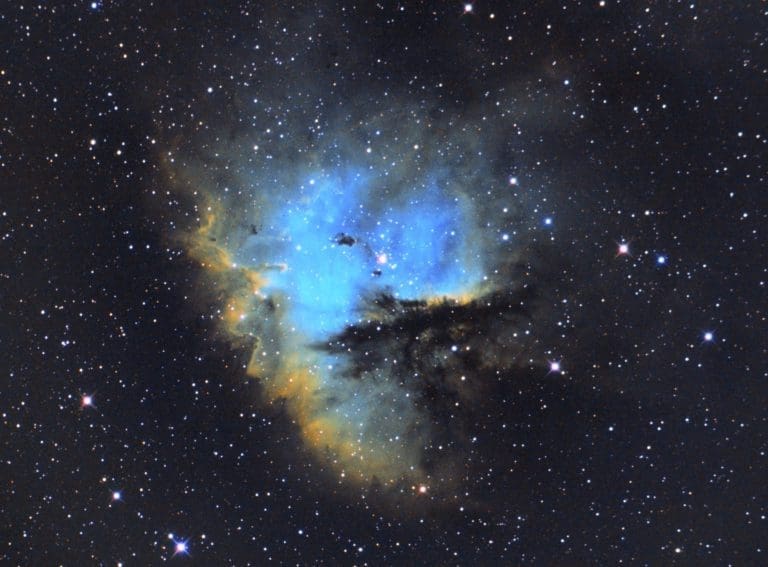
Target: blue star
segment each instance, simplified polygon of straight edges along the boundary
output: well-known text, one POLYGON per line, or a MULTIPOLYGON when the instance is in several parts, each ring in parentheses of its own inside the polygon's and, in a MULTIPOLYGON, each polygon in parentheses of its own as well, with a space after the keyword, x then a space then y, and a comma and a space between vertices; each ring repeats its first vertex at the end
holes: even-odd
POLYGON ((175 539, 174 535, 171 532, 168 536, 168 539, 172 541, 174 551, 173 556, 174 557, 178 555, 189 555, 189 548, 188 541, 190 540, 175 539))

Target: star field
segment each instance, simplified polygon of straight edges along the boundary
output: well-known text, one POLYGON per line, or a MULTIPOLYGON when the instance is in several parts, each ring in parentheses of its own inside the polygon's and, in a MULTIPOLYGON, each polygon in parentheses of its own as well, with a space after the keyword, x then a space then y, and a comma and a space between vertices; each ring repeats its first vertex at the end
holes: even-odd
POLYGON ((121 3, 104 0, 0 6, 0 554, 0 564, 397 565, 763 564, 768 550, 768 376, 767 263, 768 12, 761 2, 467 2, 121 3))

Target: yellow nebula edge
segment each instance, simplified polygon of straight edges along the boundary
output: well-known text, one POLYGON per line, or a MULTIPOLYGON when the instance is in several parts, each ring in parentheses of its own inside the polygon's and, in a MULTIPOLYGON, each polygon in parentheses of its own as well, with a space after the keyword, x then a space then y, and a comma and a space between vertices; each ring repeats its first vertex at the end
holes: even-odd
MULTIPOLYGON (((248 337, 256 340, 247 369, 248 375, 259 380, 268 403, 284 401, 306 444, 319 459, 323 460, 344 479, 364 484, 376 479, 386 487, 401 481, 417 482, 421 487, 426 474, 419 469, 417 457, 410 459, 401 455, 396 456, 375 445, 360 442, 353 425, 324 407, 320 383, 312 361, 295 353, 263 356, 259 347, 261 338, 243 330, 242 324, 257 304, 268 297, 262 291, 269 282, 268 275, 255 269, 239 266, 234 261, 230 252, 220 242, 220 219, 226 218, 220 204, 202 195, 205 205, 198 229, 182 237, 182 242, 190 257, 198 262, 216 289, 224 294, 219 326, 228 340, 236 342, 248 337)), ((393 446, 391 453, 397 452, 398 448, 393 446)))

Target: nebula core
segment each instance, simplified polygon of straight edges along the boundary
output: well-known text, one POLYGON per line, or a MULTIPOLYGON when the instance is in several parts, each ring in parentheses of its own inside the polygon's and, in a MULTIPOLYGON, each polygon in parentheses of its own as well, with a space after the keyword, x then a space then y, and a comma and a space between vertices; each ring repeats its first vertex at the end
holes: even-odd
POLYGON ((546 364, 540 352, 535 361, 526 357, 525 308, 510 311, 510 303, 521 303, 525 287, 515 280, 516 269, 529 242, 507 228, 525 205, 507 168, 499 165, 498 132, 484 132, 483 126, 452 128, 450 118, 435 120, 396 108, 370 117, 339 116, 330 119, 334 131, 310 138, 306 145, 285 155, 264 154, 252 135, 229 134, 186 151, 181 147, 167 155, 168 177, 192 196, 194 221, 186 231, 172 233, 206 272, 200 286, 220 293, 219 317, 225 338, 252 348, 246 372, 259 381, 269 402, 285 404, 309 446, 343 478, 395 487, 431 487, 455 484, 469 434, 453 419, 439 416, 450 399, 456 414, 481 391, 480 368, 546 364))

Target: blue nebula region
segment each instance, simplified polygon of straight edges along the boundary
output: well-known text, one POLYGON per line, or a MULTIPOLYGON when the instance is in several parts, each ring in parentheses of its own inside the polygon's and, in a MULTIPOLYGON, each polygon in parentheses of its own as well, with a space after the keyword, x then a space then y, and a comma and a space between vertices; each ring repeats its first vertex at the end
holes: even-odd
POLYGON ((356 172, 346 175, 324 175, 308 180, 288 198, 260 209, 259 232, 248 236, 236 256, 238 262, 264 271, 268 281, 263 293, 285 298, 286 320, 309 341, 321 340, 364 318, 365 301, 382 292, 402 299, 424 299, 462 294, 471 290, 482 278, 479 250, 472 250, 472 239, 476 235, 471 208, 463 196, 449 194, 436 180, 421 184, 416 189, 388 193, 375 177, 363 172, 356 172))

